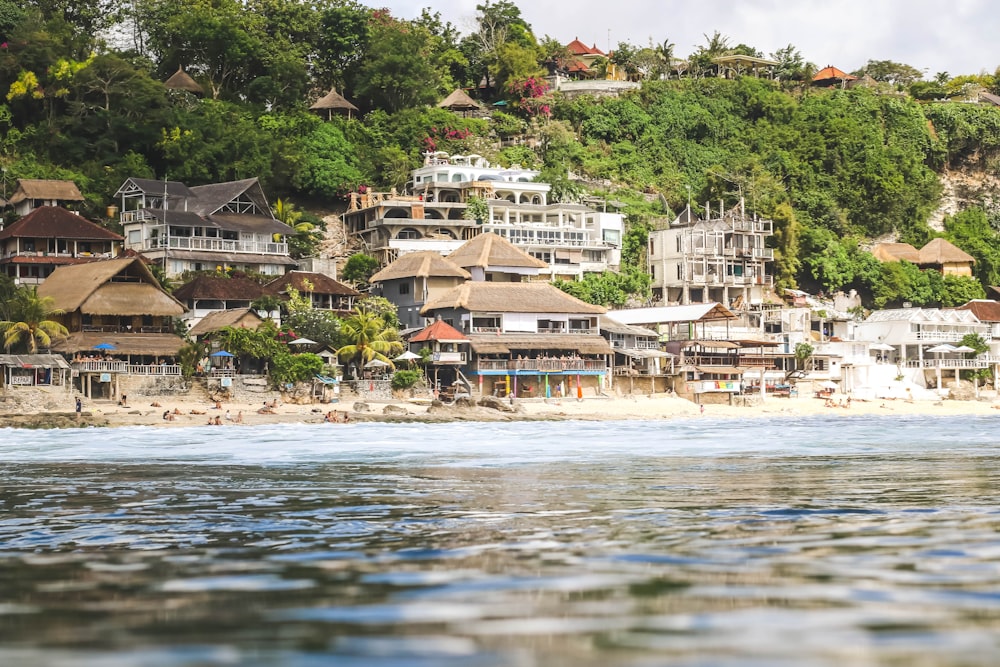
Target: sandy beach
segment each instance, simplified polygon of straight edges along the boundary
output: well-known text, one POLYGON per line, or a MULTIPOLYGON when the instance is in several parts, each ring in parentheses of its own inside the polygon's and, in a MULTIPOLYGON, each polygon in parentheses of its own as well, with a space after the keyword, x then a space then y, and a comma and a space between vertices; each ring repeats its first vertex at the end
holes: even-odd
MULTIPOLYGON (((561 420, 663 420, 683 418, 709 419, 830 415, 842 416, 853 415, 999 415, 1000 404, 992 393, 977 400, 906 400, 902 399, 852 400, 849 405, 839 400, 832 407, 824 400, 811 397, 769 397, 750 406, 711 404, 704 407, 667 394, 606 397, 517 400, 513 413, 485 407, 432 406, 428 399, 367 401, 368 411, 355 411, 355 401, 349 399, 339 403, 287 404, 279 402, 270 412, 261 413, 261 403, 223 403, 218 406, 181 397, 141 398, 125 408, 111 401, 84 401, 83 412, 86 422, 106 426, 157 426, 168 427, 205 426, 211 422, 230 427, 285 423, 324 423, 328 412, 335 412, 339 422, 347 415, 350 421, 458 421, 561 420)), ((53 409, 40 406, 38 410, 20 409, 19 414, 35 414, 40 419, 53 409)), ((71 408, 58 413, 65 415, 72 412, 71 408)), ((18 425, 8 419, 8 425, 18 425)))

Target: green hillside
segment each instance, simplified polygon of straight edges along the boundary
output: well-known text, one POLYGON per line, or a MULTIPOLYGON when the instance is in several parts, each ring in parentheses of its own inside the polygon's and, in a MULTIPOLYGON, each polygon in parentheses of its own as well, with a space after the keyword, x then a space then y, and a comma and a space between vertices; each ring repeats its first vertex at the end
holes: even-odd
MULTIPOLYGON (((127 176, 177 179, 190 185, 257 176, 273 200, 290 201, 300 211, 337 209, 356 187, 400 188, 427 149, 480 154, 498 163, 539 167, 557 199, 571 199, 594 193, 627 202, 626 273, 633 278, 643 272, 645 234, 690 204, 697 212, 745 201, 748 211, 775 219, 776 274, 780 285, 815 290, 858 289, 870 306, 961 303, 1000 281, 999 215, 989 184, 1000 153, 1000 107, 962 103, 974 89, 997 92, 995 76, 939 76, 928 82, 896 63, 869 62, 873 86, 825 90, 806 85, 814 69, 791 45, 776 54, 778 80, 741 76, 720 79, 711 57, 732 53, 764 55, 716 34, 682 60, 669 42, 643 48, 623 43, 599 66, 624 72, 642 87, 617 97, 568 99, 547 89, 541 75, 569 58, 557 39, 536 37, 513 3, 480 4, 476 32, 462 36, 445 18, 427 11, 416 21, 403 21, 350 1, 236 0, 85 0, 0 0, 0 160, 5 194, 18 178, 73 178, 87 197, 86 214, 100 220, 113 192, 127 176), (904 263, 881 266, 864 248, 875 238, 921 244, 942 234, 977 259, 975 280, 941 276, 904 263), (471 119, 432 106, 460 86, 501 111, 471 119), (927 223, 942 201, 941 174, 966 174, 956 213, 935 231, 927 223), (324 119, 307 108, 333 86, 361 109, 353 118, 324 119), (205 94, 167 89, 162 82, 183 67, 205 94)), ((643 291, 643 280, 595 277, 581 295, 598 302, 621 301, 621 291, 643 291)), ((307 254, 312 244, 304 237, 295 247, 307 254)))

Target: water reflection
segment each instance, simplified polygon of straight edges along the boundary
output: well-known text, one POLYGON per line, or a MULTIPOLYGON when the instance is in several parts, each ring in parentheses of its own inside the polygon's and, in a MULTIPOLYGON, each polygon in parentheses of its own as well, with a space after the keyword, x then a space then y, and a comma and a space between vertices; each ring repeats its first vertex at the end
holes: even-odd
MULTIPOLYGON (((588 425, 588 437, 605 439, 605 448, 576 456, 519 452, 506 459, 478 451, 376 456, 338 453, 335 459, 260 465, 26 461, 5 464, 0 509, 0 665, 313 665, 559 665, 993 665, 1000 659, 1000 543, 998 535, 998 450, 969 446, 947 453, 881 446, 879 453, 848 451, 675 456, 615 451, 614 428, 588 425)), ((777 435, 774 424, 743 425, 749 442, 777 435)), ((626 426, 641 438, 662 437, 656 425, 626 426)), ((695 429, 680 450, 704 442, 706 432, 695 429)), ((959 442, 973 443, 979 434, 959 434, 959 442)))

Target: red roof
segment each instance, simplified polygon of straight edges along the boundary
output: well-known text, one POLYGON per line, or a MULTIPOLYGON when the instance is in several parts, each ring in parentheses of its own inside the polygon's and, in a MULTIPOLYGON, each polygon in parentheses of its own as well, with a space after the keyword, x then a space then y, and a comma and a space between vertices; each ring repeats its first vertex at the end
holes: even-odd
POLYGON ((0 239, 15 238, 48 238, 94 240, 107 240, 122 241, 123 237, 72 212, 60 207, 42 206, 0 231, 0 239))
POLYGON ((452 326, 442 320, 438 320, 417 333, 408 340, 411 342, 440 341, 458 341, 469 340, 467 337, 452 326))
POLYGON ((276 295, 286 293, 289 288, 294 288, 301 293, 308 293, 322 295, 347 296, 359 297, 361 293, 323 273, 310 272, 293 270, 267 283, 264 288, 266 292, 276 295))
POLYGON ((992 300, 974 300, 956 308, 959 310, 968 310, 973 312, 980 321, 985 322, 1000 322, 1000 303, 992 300))
POLYGON ((100 260, 105 258, 99 257, 75 257, 43 256, 16 255, 16 256, 0 260, 1 263, 20 264, 62 265, 81 264, 100 260))
POLYGON ((842 80, 855 80, 858 78, 846 73, 833 66, 828 66, 817 72, 813 78, 813 82, 835 79, 842 80))
POLYGON ((589 47, 576 38, 565 47, 574 55, 594 55, 603 56, 606 54, 596 47, 596 45, 589 47))

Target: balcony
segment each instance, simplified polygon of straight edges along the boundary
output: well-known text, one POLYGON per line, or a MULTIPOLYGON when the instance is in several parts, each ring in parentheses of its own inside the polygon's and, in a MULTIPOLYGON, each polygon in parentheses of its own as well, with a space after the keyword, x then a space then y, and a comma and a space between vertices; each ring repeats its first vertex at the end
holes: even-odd
POLYGON ((432 357, 433 363, 451 363, 462 364, 467 361, 466 353, 462 352, 435 352, 432 357))
POLYGON ((598 359, 525 359, 507 360, 479 359, 477 366, 480 371, 516 371, 554 372, 592 371, 605 372, 608 368, 604 360, 598 359))
POLYGON ((288 244, 275 242, 253 242, 204 237, 173 237, 161 237, 148 239, 142 249, 153 250, 166 248, 181 250, 193 250, 217 252, 262 254, 275 255, 288 255, 288 244))
POLYGON ((124 361, 115 360, 113 361, 74 361, 71 365, 73 369, 83 373, 110 373, 147 376, 181 376, 181 369, 179 365, 171 364, 130 364, 124 361))
POLYGON ((915 368, 934 369, 938 368, 945 369, 979 369, 988 368, 990 361, 980 358, 967 359, 963 358, 942 358, 940 359, 930 359, 916 360, 906 360, 906 368, 915 368))

